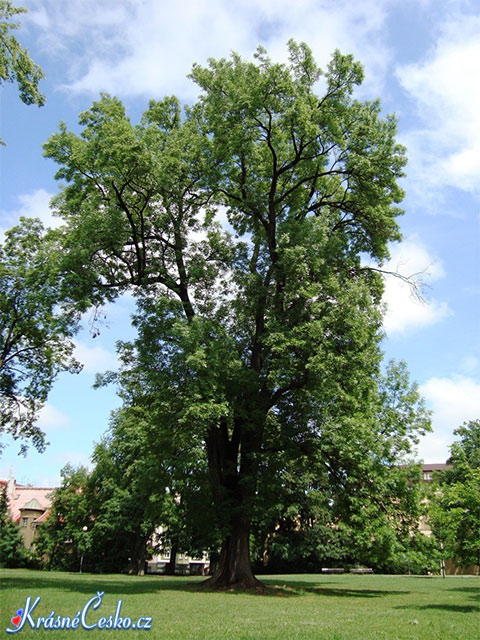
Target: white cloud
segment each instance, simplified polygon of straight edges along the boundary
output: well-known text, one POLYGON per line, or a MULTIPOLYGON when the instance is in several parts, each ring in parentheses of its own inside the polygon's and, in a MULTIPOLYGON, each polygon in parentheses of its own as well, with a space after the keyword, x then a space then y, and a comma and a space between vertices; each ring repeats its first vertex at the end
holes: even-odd
POLYGON ((420 386, 419 391, 433 411, 432 424, 435 431, 423 438, 419 448, 420 457, 424 458, 427 462, 443 462, 449 457, 449 447, 454 439, 453 430, 467 421, 480 418, 480 382, 470 377, 459 375, 453 375, 452 377, 432 378, 420 386))
POLYGON ((18 223, 20 217, 39 218, 45 226, 53 228, 57 227, 61 224, 61 220, 57 217, 53 217, 50 210, 49 204, 53 194, 41 188, 27 194, 18 195, 18 208, 11 210, 1 210, 0 213, 1 222, 0 227, 0 241, 3 241, 3 235, 5 231, 18 223))
POLYGON ((74 356, 79 362, 83 364, 83 370, 90 373, 102 372, 108 370, 117 369, 118 365, 118 361, 115 355, 106 349, 101 345, 96 345, 92 347, 78 340, 75 343, 74 356))
POLYGON ((38 426, 47 433, 60 428, 68 428, 71 423, 70 417, 66 415, 50 404, 46 404, 39 412, 38 426))
POLYGON ((222 0, 179 0, 174 3, 161 3, 151 0, 140 2, 106 0, 100 3, 95 0, 71 0, 67 3, 53 3, 46 0, 30 0, 30 20, 40 32, 40 40, 47 54, 55 52, 69 63, 70 75, 68 91, 97 93, 102 90, 125 96, 161 97, 166 94, 177 93, 184 99, 193 99, 198 89, 185 78, 195 60, 204 65, 207 58, 228 56, 231 49, 250 56, 258 44, 263 43, 275 59, 285 59, 286 43, 290 37, 308 42, 321 64, 325 64, 335 47, 360 57, 367 69, 370 84, 381 83, 390 62, 384 26, 386 1, 364 0, 352 3, 345 0, 334 3, 326 0, 233 0, 227 3, 222 0))
POLYGON ((432 378, 420 386, 420 391, 434 411, 434 426, 440 430, 452 430, 466 421, 480 418, 480 383, 473 378, 461 375, 455 375, 449 378, 432 378))
POLYGON ((446 462, 450 455, 449 447, 452 441, 452 437, 451 434, 445 435, 437 435, 434 433, 429 433, 422 438, 417 448, 418 454, 418 459, 422 459, 425 463, 442 463, 446 462))
MULTIPOLYGON (((408 330, 424 328, 438 322, 452 313, 447 303, 438 301, 434 299, 426 300, 420 300, 414 293, 411 286, 401 279, 394 276, 387 276, 385 280, 385 291, 383 299, 387 309, 384 318, 384 327, 389 335, 402 333, 408 330)), ((442 264, 431 256, 428 250, 416 236, 412 236, 394 248, 391 252, 391 258, 384 268, 388 271, 399 273, 407 277, 413 277, 428 286, 432 282, 445 276, 442 264)))
POLYGON ((409 149, 410 162, 409 175, 416 181, 419 193, 428 185, 440 189, 446 186, 452 186, 480 194, 480 82, 480 16, 456 16, 445 24, 441 34, 427 58, 419 62, 398 67, 396 74, 402 86, 414 99, 425 127, 408 133, 404 140, 409 149))

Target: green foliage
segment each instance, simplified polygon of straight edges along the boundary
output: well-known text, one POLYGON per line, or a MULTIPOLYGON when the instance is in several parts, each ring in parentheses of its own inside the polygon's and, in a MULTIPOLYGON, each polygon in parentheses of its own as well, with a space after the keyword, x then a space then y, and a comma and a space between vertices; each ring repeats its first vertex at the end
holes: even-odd
MULTIPOLYGON (((63 371, 78 372, 79 366, 72 356, 73 345, 70 339, 75 328, 75 313, 68 311, 59 301, 58 280, 50 254, 51 244, 39 220, 22 219, 20 226, 7 230, 4 245, 0 245, 0 433, 7 432, 14 438, 30 441, 38 451, 43 451, 45 447, 44 434, 34 423, 57 374, 63 371)), ((27 449, 24 443, 21 450, 27 449)))
POLYGON ((470 470, 480 469, 480 419, 467 421, 461 426, 454 430, 454 434, 460 438, 451 444, 451 456, 447 462, 453 466, 453 469, 449 470, 445 477, 448 482, 465 479, 468 475, 470 470))
POLYGON ((478 565, 480 572, 480 420, 472 420, 453 431, 460 438, 451 445, 451 456, 448 461, 453 467, 438 476, 429 496, 428 513, 433 532, 442 551, 443 556, 465 566, 478 565))
MULTIPOLYGON (((423 540, 415 535, 420 514, 421 485, 419 465, 399 465, 400 461, 410 454, 419 434, 430 429, 429 416, 420 398, 415 384, 410 384, 405 364, 391 362, 378 383, 378 392, 375 398, 378 429, 370 434, 352 421, 342 429, 322 434, 321 442, 314 441, 305 434, 291 433, 297 440, 297 449, 279 446, 280 452, 275 451, 274 441, 263 468, 266 478, 262 480, 264 500, 259 503, 255 523, 257 555, 261 555, 271 570, 317 570, 322 566, 348 566, 361 563, 381 571, 394 572, 406 570, 406 556, 411 557, 411 564, 426 570, 430 565, 427 554, 422 551, 423 540), (295 451, 295 457, 287 457, 295 451)), ((299 417, 295 414, 293 427, 296 431, 300 423, 299 417)))
POLYGON ((26 9, 14 6, 10 0, 0 0, 0 85, 6 82, 17 83, 21 100, 26 104, 36 104, 41 107, 46 101, 38 88, 39 81, 45 76, 40 67, 32 61, 26 49, 21 46, 11 31, 19 28, 19 23, 10 21, 17 16, 26 13, 26 9))
MULTIPOLYGON (((133 345, 124 344, 118 347, 121 358, 129 366, 124 366, 116 377, 124 406, 113 415, 109 434, 95 450, 94 457, 96 466, 90 483, 97 488, 99 503, 95 528, 106 517, 110 522, 114 538, 121 531, 134 533, 137 537, 143 531, 144 547, 151 537, 154 543, 176 548, 178 552, 200 553, 217 541, 211 502, 208 496, 208 476, 204 450, 200 444, 178 419, 182 401, 168 385, 168 379, 157 380, 158 390, 156 394, 145 394, 145 370, 134 357, 133 345), (123 524, 106 513, 105 509, 114 491, 118 492, 118 514, 123 513, 123 524), (160 524, 163 531, 158 535, 160 524)), ((144 343, 144 352, 149 353, 150 343, 144 343)))
POLYGON ((380 378, 378 388, 380 407, 378 417, 380 428, 379 439, 383 446, 382 458, 388 463, 405 457, 413 452, 420 436, 431 430, 431 412, 426 409, 425 404, 418 391, 417 383, 410 384, 408 370, 405 362, 390 361, 387 365, 385 375, 380 378))
POLYGON ((95 449, 93 459, 95 466, 89 481, 92 511, 95 515, 92 530, 92 546, 95 558, 95 568, 102 570, 128 570, 135 573, 143 573, 149 544, 157 527, 162 521, 163 514, 169 510, 170 499, 164 459, 155 447, 155 441, 151 434, 154 428, 144 408, 138 405, 123 408, 113 415, 109 433, 95 449))
POLYGON ((156 422, 158 415, 154 405, 149 406, 137 395, 134 402, 113 413, 109 432, 95 448, 92 458, 95 466, 90 473, 84 468, 75 469, 68 466, 62 471, 63 479, 62 487, 56 490, 49 518, 40 531, 36 546, 40 556, 48 555, 50 567, 77 570, 83 555, 85 570, 97 572, 120 572, 143 573, 148 554, 161 545, 175 545, 179 551, 201 552, 213 540, 197 522, 205 523, 212 506, 208 504, 205 483, 205 465, 184 445, 183 452, 179 441, 175 437, 166 438, 156 422), (157 530, 161 524, 164 533, 159 537, 157 530))
POLYGON ((23 540, 18 527, 11 519, 8 509, 8 501, 5 487, 0 494, 0 565, 8 567, 19 567, 26 566, 27 562, 28 556, 23 544, 23 540))
POLYGON ((91 520, 86 489, 89 471, 84 467, 75 468, 68 464, 61 470, 62 480, 62 486, 54 491, 50 512, 47 519, 40 528, 36 540, 35 549, 39 558, 48 557, 48 567, 72 571, 78 571, 80 564, 81 556, 88 551, 90 543, 91 520))

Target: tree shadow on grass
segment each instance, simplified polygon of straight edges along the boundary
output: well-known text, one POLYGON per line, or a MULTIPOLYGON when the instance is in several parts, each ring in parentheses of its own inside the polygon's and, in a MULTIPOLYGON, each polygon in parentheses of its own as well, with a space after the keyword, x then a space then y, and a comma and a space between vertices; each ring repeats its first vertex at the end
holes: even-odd
MULTIPOLYGON (((478 602, 480 606, 480 582, 478 588, 463 587, 450 589, 450 591, 455 592, 461 592, 467 594, 468 599, 478 602)), ((480 612, 480 607, 479 610, 480 612)))
MULTIPOLYGON (((290 583, 283 581, 279 584, 273 580, 264 580, 264 589, 258 588, 244 591, 232 589, 227 589, 222 592, 232 594, 244 593, 251 595, 259 595, 289 597, 309 596, 313 595, 318 596, 348 598, 377 598, 392 595, 405 595, 411 593, 407 591, 375 590, 373 589, 354 589, 342 587, 320 586, 314 582, 303 582, 293 581, 290 583)), ((205 588, 201 583, 193 587, 194 590, 213 593, 215 591, 205 588)))
POLYGON ((283 590, 287 592, 293 592, 293 595, 318 595, 339 597, 366 598, 382 597, 392 595, 405 595, 411 593, 408 591, 387 590, 377 589, 364 589, 347 588, 341 585, 344 583, 335 583, 335 581, 329 581, 328 586, 318 585, 318 583, 310 581, 293 581, 290 584, 287 582, 280 586, 272 580, 265 579, 265 583, 275 588, 283 590), (338 584, 341 586, 330 586, 334 584, 338 584))
POLYGON ((378 590, 368 589, 353 589, 322 587, 302 587, 300 595, 307 594, 312 595, 353 598, 376 598, 394 595, 405 595, 409 593, 405 591, 378 590))
POLYGON ((35 591, 46 590, 92 594, 100 590, 108 594, 129 595, 135 595, 154 594, 158 592, 169 590, 176 590, 195 591, 196 584, 181 578, 170 578, 164 579, 158 576, 147 576, 140 578, 133 576, 110 576, 90 574, 68 574, 51 572, 47 574, 31 572, 24 576, 20 575, 2 576, 2 586, 9 590, 18 589, 32 595, 35 591))
MULTIPOLYGON (((216 593, 220 592, 205 588, 203 579, 192 583, 192 576, 179 577, 153 576, 149 575, 141 577, 133 576, 84 574, 28 571, 23 573, 2 574, 2 586, 8 590, 18 589, 24 593, 33 595, 43 590, 80 593, 90 595, 99 590, 109 594, 124 596, 154 594, 169 591, 216 593)), ((289 583, 284 581, 280 584, 274 580, 266 579, 264 589, 238 590, 226 590, 221 593, 285 597, 295 597, 309 595, 346 598, 377 598, 392 595, 406 595, 409 591, 394 591, 367 589, 355 589, 330 586, 318 586, 318 582, 296 581, 289 583)))
POLYGON ((473 597, 477 599, 480 599, 480 580, 479 583, 478 587, 469 587, 451 588, 450 591, 457 592, 461 592, 474 594, 473 597))
POLYGON ((439 611, 443 611, 453 613, 480 613, 480 607, 475 605, 464 605, 442 604, 431 604, 427 605, 416 605, 398 606, 394 608, 401 609, 423 611, 435 610, 439 611))

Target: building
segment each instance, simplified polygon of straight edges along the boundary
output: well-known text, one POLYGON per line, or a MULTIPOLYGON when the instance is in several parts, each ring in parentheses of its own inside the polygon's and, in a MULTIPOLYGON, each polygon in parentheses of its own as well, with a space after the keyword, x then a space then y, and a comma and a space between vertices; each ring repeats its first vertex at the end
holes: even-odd
POLYGON ((54 487, 34 487, 30 485, 21 485, 16 483, 15 479, 11 478, 8 481, 0 480, 0 490, 6 489, 8 502, 11 516, 13 521, 19 525, 25 548, 29 549, 33 547, 38 527, 45 521, 48 515, 52 500, 52 494, 55 489, 54 487))
POLYGON ((422 476, 424 482, 431 482, 434 478, 434 474, 437 472, 441 472, 452 468, 452 466, 444 463, 441 464, 437 463, 422 464, 422 476))
MULTIPOLYGON (((180 575, 207 575, 209 572, 209 560, 205 552, 202 557, 193 558, 185 554, 176 554, 175 563, 175 574, 180 575)), ((170 549, 165 549, 152 557, 152 559, 147 562, 146 573, 151 574, 164 574, 170 561, 170 549)))

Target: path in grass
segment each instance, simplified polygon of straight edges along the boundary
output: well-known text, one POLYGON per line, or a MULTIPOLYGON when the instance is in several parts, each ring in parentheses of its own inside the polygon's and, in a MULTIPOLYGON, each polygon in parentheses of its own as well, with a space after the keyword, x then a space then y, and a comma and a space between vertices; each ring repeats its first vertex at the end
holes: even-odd
POLYGON ((400 576, 320 575, 270 576, 262 578, 272 589, 267 594, 206 592, 198 588, 201 579, 157 576, 140 577, 39 572, 20 570, 1 570, 0 575, 0 634, 12 626, 11 619, 19 608, 25 607, 26 596, 41 596, 41 600, 32 614, 33 619, 50 614, 73 617, 97 591, 105 592, 99 608, 88 613, 87 622, 91 624, 114 613, 120 599, 122 600, 121 616, 137 621, 140 616, 152 616, 152 631, 99 629, 88 631, 82 629, 50 631, 43 629, 32 630, 28 623, 16 636, 30 638, 113 639, 122 638, 134 640, 138 638, 206 640, 295 640, 321 639, 329 640, 480 640, 480 577, 429 578, 400 576))

